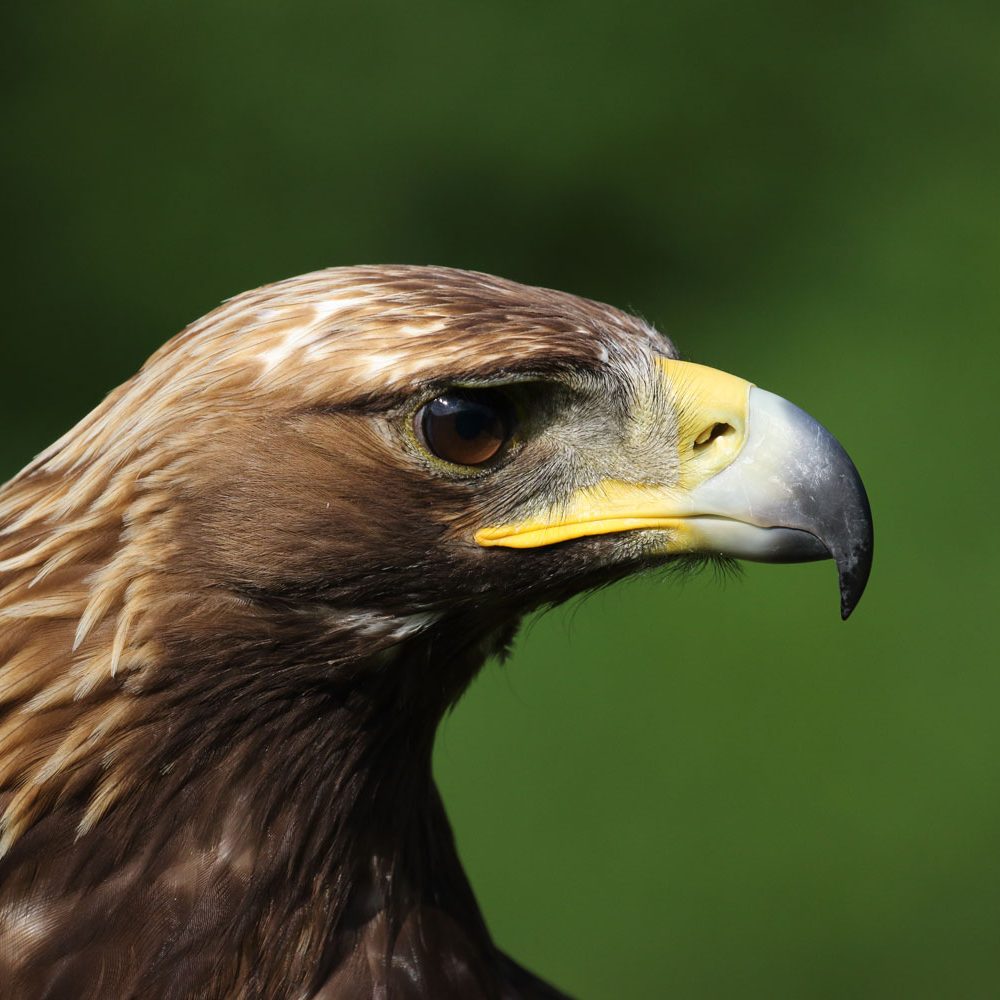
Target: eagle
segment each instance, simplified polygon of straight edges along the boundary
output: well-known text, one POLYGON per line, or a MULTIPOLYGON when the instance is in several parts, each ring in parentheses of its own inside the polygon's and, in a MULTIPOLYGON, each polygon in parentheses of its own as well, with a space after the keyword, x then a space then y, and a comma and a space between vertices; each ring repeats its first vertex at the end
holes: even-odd
POLYGON ((524 615, 650 567, 732 560, 835 560, 845 618, 865 588, 872 557, 871 514, 858 472, 834 437, 798 407, 738 377, 681 359, 673 343, 641 318, 574 295, 444 267, 366 266, 322 270, 241 293, 160 347, 137 373, 0 490, 0 982, 4 998, 263 1000, 554 998, 563 995, 497 949, 462 868, 430 763, 436 728, 487 660, 504 655, 524 615))

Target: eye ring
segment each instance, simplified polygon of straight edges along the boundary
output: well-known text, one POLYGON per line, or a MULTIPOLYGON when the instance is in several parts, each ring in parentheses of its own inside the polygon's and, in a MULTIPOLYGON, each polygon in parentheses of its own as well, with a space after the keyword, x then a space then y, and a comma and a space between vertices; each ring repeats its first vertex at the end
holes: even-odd
POLYGON ((494 388, 453 388, 445 391, 427 402, 416 411, 413 420, 414 431, 421 444, 434 457, 452 465, 469 468, 482 468, 494 462, 500 457, 513 436, 516 421, 513 407, 505 393, 494 388))

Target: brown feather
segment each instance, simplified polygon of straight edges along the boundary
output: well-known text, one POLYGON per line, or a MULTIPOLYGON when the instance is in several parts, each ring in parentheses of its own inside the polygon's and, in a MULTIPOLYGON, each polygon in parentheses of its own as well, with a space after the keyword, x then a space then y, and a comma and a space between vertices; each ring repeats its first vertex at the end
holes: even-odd
POLYGON ((636 359, 673 348, 641 322, 607 306, 486 276, 438 268, 335 268, 237 296, 159 349, 142 369, 0 491, 0 978, 7 998, 557 997, 558 993, 519 968, 495 948, 466 881, 429 768, 436 725, 488 656, 503 651, 524 611, 630 570, 630 562, 595 568, 586 543, 555 563, 484 553, 464 541, 489 503, 495 511, 532 493, 526 480, 507 494, 437 480, 407 464, 386 423, 368 419, 441 382, 513 376, 614 379, 636 359))

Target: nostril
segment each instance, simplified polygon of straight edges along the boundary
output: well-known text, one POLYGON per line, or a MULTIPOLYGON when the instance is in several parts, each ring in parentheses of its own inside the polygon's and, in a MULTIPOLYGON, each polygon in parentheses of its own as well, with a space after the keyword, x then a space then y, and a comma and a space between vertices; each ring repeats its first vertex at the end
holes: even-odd
POLYGON ((698 435, 694 442, 694 449, 699 450, 707 446, 717 439, 734 432, 734 428, 730 424, 723 422, 717 422, 706 428, 698 435))

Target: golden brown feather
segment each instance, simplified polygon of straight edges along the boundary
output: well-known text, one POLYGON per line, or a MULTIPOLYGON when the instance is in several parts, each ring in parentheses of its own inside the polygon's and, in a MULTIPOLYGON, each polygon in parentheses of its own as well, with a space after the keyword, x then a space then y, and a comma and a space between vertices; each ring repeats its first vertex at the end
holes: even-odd
POLYGON ((586 544, 556 569, 541 552, 523 572, 506 557, 464 543, 486 503, 500 511, 505 497, 470 494, 467 483, 440 484, 407 468, 387 424, 367 417, 399 407, 422 385, 500 377, 608 377, 635 357, 672 353, 672 346, 639 321, 607 306, 486 276, 432 268, 354 268, 318 272, 241 295, 187 328, 0 492, 0 979, 8 997, 541 997, 558 995, 495 950, 465 879, 429 771, 435 725, 489 654, 503 650, 524 611, 631 570, 635 561, 592 569, 586 544), (483 559, 513 574, 504 588, 492 590, 483 559), (419 532, 400 513, 427 513, 419 532))

